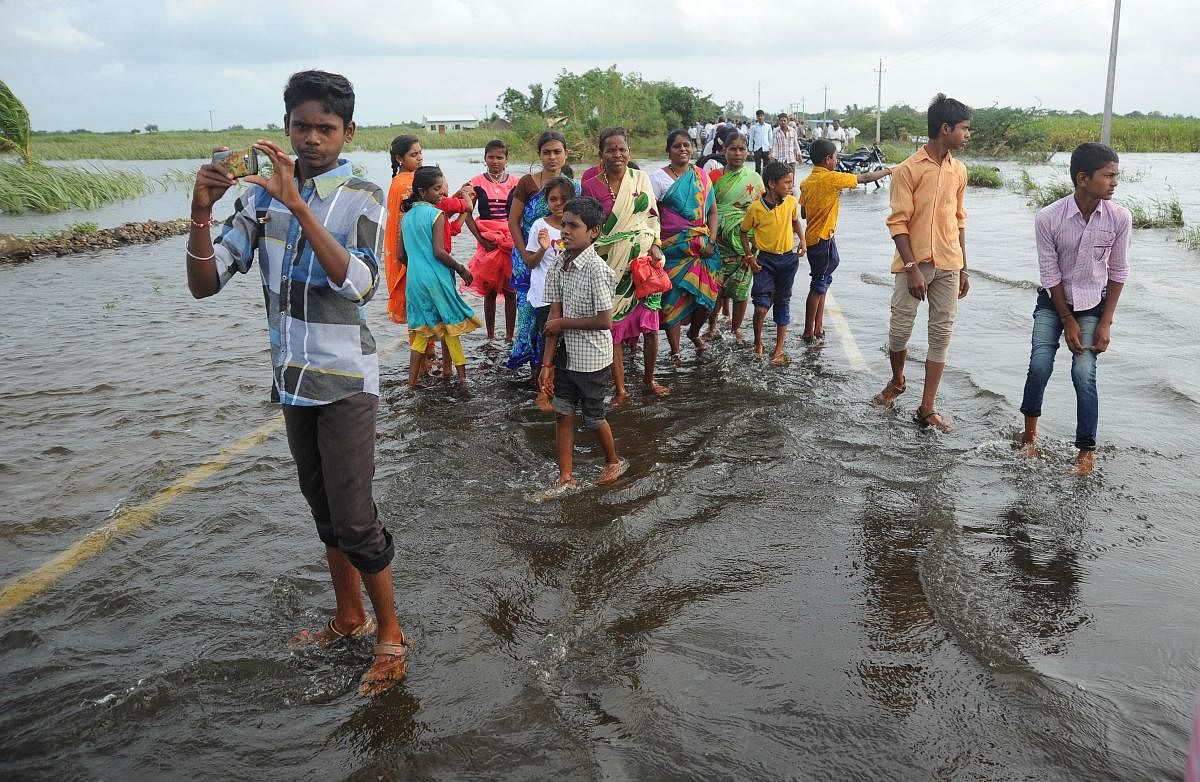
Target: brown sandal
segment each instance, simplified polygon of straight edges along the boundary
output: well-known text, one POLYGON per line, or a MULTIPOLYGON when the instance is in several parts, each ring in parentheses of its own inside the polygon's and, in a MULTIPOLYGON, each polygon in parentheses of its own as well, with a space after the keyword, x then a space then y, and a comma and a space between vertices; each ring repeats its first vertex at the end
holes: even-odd
POLYGON ((338 630, 335 624, 335 618, 331 618, 326 627, 318 631, 304 629, 289 642, 289 648, 294 650, 308 647, 327 648, 347 638, 352 640, 376 633, 376 624, 373 618, 367 617, 361 624, 345 633, 338 630))
POLYGON ((388 690, 405 678, 407 670, 408 641, 402 632, 402 639, 400 644, 378 643, 374 645, 373 652, 377 659, 361 678, 358 690, 359 694, 368 697, 377 695, 388 690), (372 674, 381 663, 385 663, 379 673, 372 674))
POLYGON ((952 427, 944 421, 936 409, 931 409, 923 413, 921 412, 922 408, 919 407, 913 417, 913 421, 923 429, 932 427, 944 433, 948 433, 952 431, 952 427), (929 419, 934 417, 938 418, 936 422, 931 422, 929 419))
POLYGON ((883 391, 876 395, 872 401, 873 406, 890 407, 894 402, 897 397, 905 392, 907 387, 906 383, 899 385, 895 384, 894 380, 889 379, 883 391))

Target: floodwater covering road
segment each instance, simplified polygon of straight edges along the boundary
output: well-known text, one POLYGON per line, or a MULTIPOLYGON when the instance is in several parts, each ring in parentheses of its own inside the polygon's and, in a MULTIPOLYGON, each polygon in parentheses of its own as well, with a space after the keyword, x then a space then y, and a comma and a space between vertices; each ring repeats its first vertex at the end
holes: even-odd
MULTIPOLYGON (((396 542, 395 580, 400 617, 416 646, 406 682, 371 702, 354 694, 370 644, 293 654, 284 645, 296 628, 322 624, 333 601, 323 561, 268 394, 267 338, 257 277, 236 280, 220 297, 196 303, 185 290, 182 240, 0 267, 6 354, 0 385, 0 582, 9 583, 160 492, 264 424, 262 441, 238 446, 227 465, 69 567, 61 578, 0 616, 0 775, 14 779, 328 779, 1179 779, 1200 672, 1200 575, 1195 566, 1200 384, 1199 258, 1164 231, 1138 231, 1110 348, 1100 361, 1101 447, 1095 476, 1068 479, 1075 406, 1064 355, 1046 397, 1044 458, 1025 462, 1014 452, 1037 277, 1030 206, 1011 191, 968 191, 972 292, 962 304, 940 404, 958 426, 950 436, 921 432, 910 422, 915 394, 882 412, 867 403, 885 380, 889 250, 886 186, 845 194, 838 238, 843 260, 832 290, 839 312, 823 348, 790 343, 791 364, 773 369, 728 339, 659 378, 675 392, 661 403, 638 396, 609 419, 631 472, 616 486, 538 505, 529 498, 553 479, 553 424, 501 364, 504 347, 466 339, 473 390, 405 390, 406 350, 384 355, 375 494, 396 542)), ((1200 155, 1126 155, 1119 197, 1178 194, 1188 220, 1200 220, 1200 155)), ((171 193, 85 215, 0 219, 0 232, 20 232, 81 219, 114 222, 185 214, 186 194, 171 193)), ((404 334, 376 300, 368 310, 380 346, 404 348, 404 334)), ((458 183, 475 171, 477 152, 427 152, 458 183)), ((581 477, 599 473, 600 453, 581 436, 581 477)), ((909 374, 919 384, 925 338, 920 317, 909 374)), ((370 177, 385 185, 386 155, 361 155, 370 177)), ((1034 169, 1036 178, 1067 177, 1061 165, 1034 169)))

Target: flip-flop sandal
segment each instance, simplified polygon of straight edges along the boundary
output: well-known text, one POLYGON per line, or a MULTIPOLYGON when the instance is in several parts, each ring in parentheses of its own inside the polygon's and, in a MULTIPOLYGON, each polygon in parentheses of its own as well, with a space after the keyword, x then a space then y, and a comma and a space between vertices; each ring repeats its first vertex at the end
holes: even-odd
POLYGON ((377 658, 382 657, 396 661, 386 668, 383 674, 372 676, 371 672, 381 660, 377 659, 373 662, 371 667, 362 676, 358 690, 360 695, 369 697, 380 694, 388 690, 405 678, 407 671, 407 664, 408 642, 402 633, 402 641, 398 644, 378 643, 373 646, 373 653, 377 658))
POLYGON ((906 383, 898 386, 890 378, 885 389, 873 398, 872 404, 883 407, 889 407, 894 403, 896 398, 904 393, 907 387, 906 383), (892 400, 885 399, 885 395, 890 391, 892 394, 892 400))
POLYGON ((923 429, 928 428, 932 428, 944 433, 950 432, 951 428, 941 417, 936 409, 932 409, 922 414, 919 407, 913 418, 913 422, 919 425, 923 429), (932 423, 928 420, 936 415, 940 423, 932 423))
POLYGON ((377 630, 374 618, 368 617, 365 621, 347 633, 343 633, 336 628, 335 619, 331 618, 325 628, 317 631, 303 630, 289 642, 289 649, 299 649, 311 647, 320 648, 328 648, 347 638, 353 640, 374 634, 377 630), (324 634, 332 634, 332 638, 324 634))

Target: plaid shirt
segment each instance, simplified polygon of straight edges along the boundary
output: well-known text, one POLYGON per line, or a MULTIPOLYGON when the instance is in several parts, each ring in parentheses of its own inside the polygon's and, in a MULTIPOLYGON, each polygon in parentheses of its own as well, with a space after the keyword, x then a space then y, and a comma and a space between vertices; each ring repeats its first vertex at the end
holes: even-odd
MULTIPOLYGON (((608 265, 596 252, 594 246, 590 245, 571 261, 564 255, 561 263, 556 263, 548 270, 544 298, 547 304, 561 303, 563 318, 591 318, 600 312, 614 308, 615 275, 608 265)), ((610 330, 590 330, 564 329, 559 339, 564 340, 568 359, 567 369, 578 372, 595 372, 609 367, 613 360, 613 344, 610 330)))
POLYGON ((774 160, 785 163, 794 163, 801 159, 797 130, 789 125, 782 129, 777 126, 772 128, 771 143, 771 155, 774 160))
POLYGON ((309 406, 331 403, 361 392, 379 395, 379 368, 374 339, 366 323, 365 303, 373 296, 378 284, 384 220, 383 192, 377 185, 353 176, 350 162, 340 159, 338 167, 299 184, 301 197, 329 232, 350 254, 344 283, 336 286, 328 277, 291 213, 257 186, 251 186, 236 200, 233 215, 226 221, 214 247, 221 288, 237 273, 248 273, 257 252, 269 326, 273 372, 272 400, 292 405, 309 406))

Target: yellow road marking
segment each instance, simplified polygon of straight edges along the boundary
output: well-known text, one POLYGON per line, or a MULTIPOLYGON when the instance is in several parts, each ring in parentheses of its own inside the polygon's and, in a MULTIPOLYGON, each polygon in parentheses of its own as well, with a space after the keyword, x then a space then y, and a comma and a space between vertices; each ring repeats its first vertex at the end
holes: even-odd
MULTIPOLYGON (((283 427, 283 415, 278 415, 219 452, 216 456, 192 470, 179 479, 144 502, 123 510, 107 523, 93 530, 84 537, 34 570, 7 583, 0 588, 0 615, 5 614, 45 590, 86 561, 102 552, 115 537, 146 526, 155 519, 172 503, 195 490, 203 482, 222 470, 237 456, 269 439, 283 427)), ((390 344, 378 354, 381 359, 407 343, 406 336, 390 344)))
POLYGON ((827 294, 825 306, 828 313, 836 325, 838 334, 851 368, 857 371, 866 372, 869 368, 857 344, 844 316, 832 294, 827 294))

